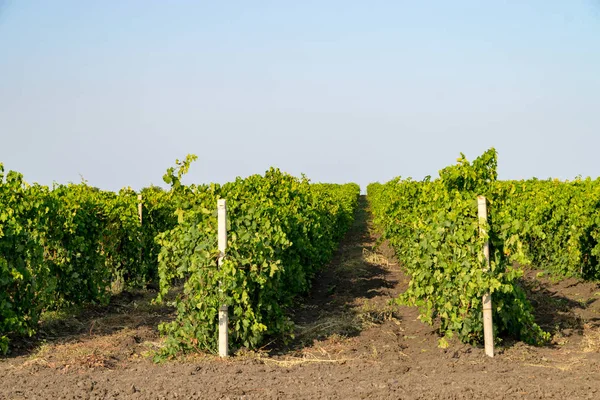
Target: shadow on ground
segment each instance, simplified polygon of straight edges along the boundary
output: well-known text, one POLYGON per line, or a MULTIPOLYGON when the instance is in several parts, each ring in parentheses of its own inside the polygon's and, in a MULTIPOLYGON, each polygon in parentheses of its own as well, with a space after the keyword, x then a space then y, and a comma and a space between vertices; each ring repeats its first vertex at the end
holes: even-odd
POLYGON ((399 318, 395 312, 396 308, 388 303, 396 294, 394 290, 397 282, 390 269, 389 261, 374 250, 376 242, 369 224, 370 218, 366 196, 361 196, 353 225, 342 241, 331 263, 316 276, 310 294, 298 300, 290 314, 295 325, 295 339, 287 344, 277 343, 269 349, 272 354, 289 354, 311 345, 316 341, 331 338, 345 338, 357 336, 366 328, 393 318, 399 318))
POLYGON ((108 305, 92 305, 53 312, 43 314, 40 329, 32 338, 15 338, 11 343, 11 352, 6 358, 16 358, 24 355, 33 358, 52 352, 53 357, 46 357, 69 362, 77 362, 107 366, 123 358, 121 354, 133 355, 136 351, 140 353, 151 346, 139 346, 140 344, 157 342, 158 338, 158 323, 170 320, 174 317, 174 309, 165 305, 151 304, 157 293, 153 291, 138 291, 134 292, 123 292, 112 297, 108 305))
POLYGON ((542 328, 553 335, 571 336, 573 334, 582 334, 586 328, 600 328, 600 318, 597 317, 600 310, 600 286, 596 283, 583 281, 571 278, 569 279, 555 280, 550 277, 545 277, 541 271, 528 271, 521 283, 535 311, 536 320, 542 328))

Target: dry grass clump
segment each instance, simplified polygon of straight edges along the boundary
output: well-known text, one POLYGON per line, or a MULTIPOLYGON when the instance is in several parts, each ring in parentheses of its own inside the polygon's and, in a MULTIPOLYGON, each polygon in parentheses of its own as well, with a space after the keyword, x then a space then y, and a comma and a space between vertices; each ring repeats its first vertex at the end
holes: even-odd
POLYGON ((593 327, 585 323, 584 327, 583 340, 582 339, 583 352, 588 353, 592 352, 595 353, 600 353, 600 329, 597 327, 593 327))

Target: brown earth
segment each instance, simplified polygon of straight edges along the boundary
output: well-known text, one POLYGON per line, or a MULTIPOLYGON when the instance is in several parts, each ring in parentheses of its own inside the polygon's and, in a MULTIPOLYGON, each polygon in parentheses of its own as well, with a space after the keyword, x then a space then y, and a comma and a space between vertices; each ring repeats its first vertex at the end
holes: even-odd
POLYGON ((541 399, 600 399, 600 286, 573 280, 555 281, 536 272, 529 272, 523 282, 537 310, 539 322, 554 335, 552 343, 544 348, 506 341, 498 347, 495 359, 486 358, 482 349, 454 342, 446 349, 437 348, 439 337, 434 328, 419 322, 416 309, 389 305, 389 301, 404 290, 408 281, 387 245, 376 246, 377 236, 371 229, 365 199, 361 197, 361 206, 355 224, 342 243, 332 263, 316 280, 311 294, 300 301, 293 315, 297 328, 295 341, 285 346, 275 343, 260 352, 241 352, 225 361, 209 355, 197 355, 158 365, 153 363, 149 354, 160 345, 156 324, 172 317, 172 309, 150 305, 153 293, 127 294, 115 298, 108 307, 89 308, 77 313, 49 316, 39 335, 32 340, 18 342, 14 355, 0 360, 0 399, 335 399, 541 399))

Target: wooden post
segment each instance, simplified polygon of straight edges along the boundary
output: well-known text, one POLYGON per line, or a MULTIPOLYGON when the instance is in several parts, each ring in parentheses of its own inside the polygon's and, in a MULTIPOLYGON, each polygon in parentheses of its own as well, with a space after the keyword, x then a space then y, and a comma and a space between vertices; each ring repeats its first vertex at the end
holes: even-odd
MULTIPOLYGON (((218 261, 218 265, 221 266, 225 255, 227 244, 227 218, 226 199, 219 199, 217 203, 218 215, 218 247, 220 254, 218 261)), ((221 305, 219 309, 219 356, 224 358, 228 356, 228 305, 221 305)))
POLYGON ((139 256, 138 262, 140 263, 140 267, 141 267, 143 260, 143 233, 141 228, 142 222, 142 212, 143 208, 142 201, 142 196, 140 193, 137 198, 138 200, 138 215, 140 223, 139 240, 139 256))
POLYGON ((142 196, 140 193, 138 196, 138 213, 140 224, 142 224, 142 196))
MULTIPOLYGON (((493 331, 492 308, 492 299, 491 294, 487 293, 483 297, 482 301, 483 305, 484 338, 485 350, 486 355, 490 357, 494 357, 494 340, 493 331)), ((478 196, 478 214, 480 225, 480 234, 485 234, 483 226, 487 221, 487 199, 483 196, 478 196)), ((489 271, 490 263, 490 257, 489 242, 487 239, 483 248, 483 253, 486 260, 486 265, 484 272, 489 271)))

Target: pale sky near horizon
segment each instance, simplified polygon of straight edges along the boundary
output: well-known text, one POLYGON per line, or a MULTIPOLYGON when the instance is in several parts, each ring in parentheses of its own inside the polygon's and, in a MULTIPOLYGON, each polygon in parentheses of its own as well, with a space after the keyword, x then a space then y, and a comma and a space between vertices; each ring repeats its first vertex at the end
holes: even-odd
POLYGON ((454 162, 462 151, 470 160, 492 146, 498 150, 500 179, 600 176, 600 0, 548 1, 315 1, 152 1, 0 0, 0 161, 9 169, 21 171, 29 182, 80 182, 80 174, 92 185, 111 190, 160 184, 163 171, 190 152, 199 156, 186 181, 199 183, 228 181, 276 166, 295 175, 303 173, 315 181, 371 183, 399 176, 423 178, 454 162))

